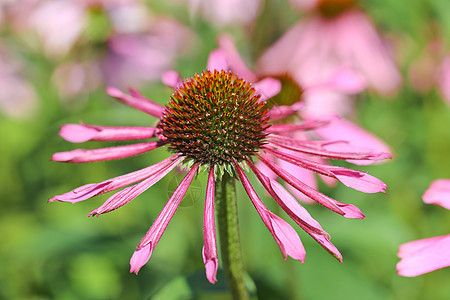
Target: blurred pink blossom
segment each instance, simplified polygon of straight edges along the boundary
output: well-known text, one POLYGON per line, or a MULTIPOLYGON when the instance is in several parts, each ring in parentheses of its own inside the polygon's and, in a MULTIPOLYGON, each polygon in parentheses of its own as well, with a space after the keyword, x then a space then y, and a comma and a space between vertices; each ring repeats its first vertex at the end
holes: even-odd
POLYGON ((450 105, 450 54, 444 58, 442 62, 437 71, 437 83, 440 91, 442 95, 449 105, 450 105))
POLYGON ((139 86, 141 83, 160 79, 164 71, 173 68, 173 64, 175 60, 180 54, 192 49, 192 41, 194 38, 194 33, 189 29, 175 20, 161 17, 154 20, 146 31, 141 33, 115 34, 110 36, 107 42, 108 48, 106 59, 103 63, 102 69, 104 76, 107 85, 112 85, 123 88, 127 85, 139 86))
MULTIPOLYGON (((409 277, 413 277, 427 273, 442 268, 450 266, 450 234, 429 238, 413 241, 403 244, 399 248, 398 255, 401 259, 397 266, 398 275, 409 277)), ((424 193, 423 198, 424 202, 426 203, 439 205, 447 209, 450 209, 450 179, 442 179, 432 182, 428 190, 424 193)))
MULTIPOLYGON (((271 111, 273 119, 283 119, 290 116, 298 116, 294 123, 304 120, 315 123, 312 138, 319 138, 333 142, 327 145, 327 149, 333 149, 337 151, 343 151, 350 149, 361 151, 370 151, 391 153, 390 147, 374 135, 351 122, 335 115, 337 111, 343 114, 342 107, 347 107, 350 100, 349 95, 360 92, 365 89, 365 84, 360 75, 347 67, 336 68, 329 76, 321 78, 317 76, 315 81, 301 76, 294 76, 294 80, 301 90, 301 94, 298 99, 290 99, 292 105, 274 105, 271 111), (342 105, 338 109, 334 106, 338 104, 342 105), (341 142, 336 143, 337 135, 341 142), (321 125, 317 125, 320 119, 321 125)), ((292 70, 285 69, 279 73, 266 73, 265 64, 260 61, 258 65, 262 69, 251 70, 241 57, 231 36, 223 33, 218 39, 219 48, 213 51, 208 62, 209 69, 225 66, 242 77, 253 81, 270 76, 286 78, 286 73, 290 74, 292 70)), ((281 161, 277 157, 272 157, 275 161, 313 187, 317 188, 318 184, 314 173, 309 170, 281 161)), ((311 202, 307 196, 288 186, 289 191, 299 199, 306 202, 311 202)), ((306 138, 301 131, 294 132, 286 131, 280 135, 296 138, 306 138)), ((273 94, 267 95, 268 99, 279 93, 281 87, 274 83, 267 82, 273 86, 264 90, 267 91, 274 90, 273 94)), ((349 160, 350 162, 361 165, 374 163, 374 160, 349 160)), ((265 174, 273 179, 278 177, 262 165, 265 174)), ((314 160, 318 163, 326 163, 326 161, 303 154, 306 159, 314 160)), ((327 184, 331 185, 335 184, 335 180, 321 176, 327 184)), ((275 66, 281 57, 267 63, 275 66)), ((290 153, 285 148, 283 152, 290 153)), ((311 131, 306 134, 311 135, 311 131)))
POLYGON ((35 91, 31 84, 23 76, 25 67, 22 61, 10 51, 4 47, 0 47, 0 113, 11 117, 21 119, 29 117, 35 114, 38 107, 37 98, 35 91))
POLYGON ((444 99, 450 104, 450 53, 446 53, 446 50, 442 41, 438 39, 434 39, 426 45, 421 53, 411 64, 408 71, 408 77, 412 88, 419 92, 429 92, 432 88, 437 87, 444 99))
POLYGON ((261 4, 261 0, 248 0, 244 1, 238 0, 187 0, 189 3, 189 7, 191 14, 195 16, 200 13, 205 18, 212 24, 221 27, 229 25, 243 25, 251 23, 256 17, 260 9, 261 4))
POLYGON ((383 94, 393 93, 401 85, 401 77, 383 41, 377 32, 375 27, 366 14, 352 7, 354 1, 339 1, 335 0, 313 1, 298 1, 291 1, 296 7, 308 10, 309 15, 295 24, 273 45, 262 55, 258 64, 262 73, 279 74, 288 71, 305 81, 316 81, 330 76, 336 69, 344 66, 360 73, 365 80, 367 86, 383 94))

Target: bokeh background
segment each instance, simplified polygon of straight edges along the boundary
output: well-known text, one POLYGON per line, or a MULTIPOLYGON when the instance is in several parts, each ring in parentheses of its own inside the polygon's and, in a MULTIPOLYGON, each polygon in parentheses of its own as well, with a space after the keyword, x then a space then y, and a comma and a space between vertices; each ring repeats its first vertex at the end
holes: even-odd
MULTIPOLYGON (((219 19, 207 4, 200 1, 120 1, 20 0, 0 2, 0 299, 229 299, 223 273, 219 270, 218 281, 214 286, 206 281, 201 254, 202 243, 202 217, 206 182, 203 174, 195 181, 149 261, 137 275, 129 273, 129 258, 180 180, 180 175, 172 173, 142 195, 117 211, 88 219, 87 214, 107 200, 107 194, 74 205, 65 203, 46 203, 49 198, 87 183, 96 182, 130 172, 159 161, 168 155, 164 149, 124 160, 75 165, 50 162, 51 153, 77 148, 58 136, 59 127, 67 122, 117 126, 152 126, 156 121, 109 98, 104 91, 106 84, 122 88, 129 85, 138 88, 150 99, 163 104, 170 98, 171 90, 160 82, 161 72, 174 68, 184 77, 204 70, 209 52, 217 47, 216 37, 223 32, 231 33, 247 64, 252 65, 260 53, 303 16, 283 0, 248 1, 249 5, 260 5, 252 19, 252 7, 233 12, 219 19)), ((369 91, 356 96, 353 121, 382 138, 393 149, 393 159, 385 164, 360 167, 388 184, 388 194, 364 194, 339 185, 333 188, 320 184, 321 191, 340 201, 357 205, 367 217, 363 220, 346 219, 319 206, 305 204, 310 212, 331 235, 333 242, 345 257, 342 265, 297 227, 307 252, 305 264, 290 259, 283 261, 281 253, 242 188, 238 188, 242 245, 244 260, 254 298, 267 299, 450 299, 450 269, 443 269, 414 278, 399 277, 395 271, 397 247, 407 241, 450 233, 450 213, 443 208, 424 204, 420 198, 432 180, 450 177, 450 106, 437 88, 428 82, 427 72, 450 52, 450 2, 446 0, 363 0, 358 4, 372 19, 390 48, 403 76, 403 84, 395 94, 385 98, 369 91)), ((288 219, 269 199, 265 200, 270 209, 288 219)), ((105 146, 92 141, 88 147, 105 146)))

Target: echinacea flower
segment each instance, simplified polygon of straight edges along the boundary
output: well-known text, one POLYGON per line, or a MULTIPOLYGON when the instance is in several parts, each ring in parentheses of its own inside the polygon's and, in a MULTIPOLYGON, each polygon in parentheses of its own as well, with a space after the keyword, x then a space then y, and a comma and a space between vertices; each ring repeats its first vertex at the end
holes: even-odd
POLYGON ((315 123, 295 124, 270 124, 270 112, 261 96, 266 93, 231 72, 222 70, 208 70, 178 83, 167 105, 163 106, 143 97, 138 91, 130 89, 128 95, 115 88, 108 88, 109 95, 160 120, 156 127, 114 127, 80 124, 70 124, 62 126, 60 135, 69 142, 138 140, 145 139, 154 140, 122 146, 90 150, 81 149, 53 154, 52 160, 75 163, 111 160, 148 152, 159 147, 166 147, 172 155, 161 162, 137 171, 97 183, 85 185, 67 193, 53 197, 48 201, 78 202, 111 191, 123 188, 106 200, 104 204, 91 212, 89 216, 99 215, 117 209, 135 198, 165 176, 177 166, 183 166, 187 173, 139 244, 130 261, 131 271, 136 273, 149 259, 197 172, 206 171, 208 175, 204 215, 204 240, 203 255, 207 278, 211 283, 215 283, 218 266, 214 208, 215 185, 226 175, 239 179, 261 218, 278 245, 285 259, 289 256, 303 262, 305 258, 305 251, 295 230, 285 221, 267 209, 244 172, 247 168, 251 170, 266 190, 292 219, 324 248, 342 262, 342 256, 329 239, 329 235, 322 228, 283 186, 262 173, 255 163, 260 161, 288 183, 318 203, 347 218, 365 218, 357 207, 334 200, 304 183, 295 176, 272 162, 269 156, 276 156, 285 161, 338 180, 350 187, 367 192, 384 191, 386 187, 384 183, 366 173, 345 168, 318 163, 304 158, 301 153, 323 158, 364 160, 373 159, 384 159, 389 155, 385 153, 363 153, 348 151, 329 151, 329 142, 305 140, 283 137, 280 132, 309 130, 315 123), (290 155, 280 150, 289 149, 290 155))
POLYGON ((261 0, 249 0, 245 1, 233 0, 188 0, 189 10, 192 15, 196 17, 199 13, 212 24, 220 27, 224 27, 228 25, 246 25, 252 22, 257 16, 261 7, 261 0))
POLYGON ((408 75, 411 88, 422 93, 430 91, 433 88, 437 87, 440 93, 446 102, 450 105, 450 55, 442 40, 438 39, 432 39, 424 48, 416 59, 411 64, 408 71, 408 75))
POLYGON ((291 0, 291 4, 300 9, 308 11, 310 14, 290 28, 275 44, 265 51, 260 59, 259 64, 264 67, 267 73, 275 73, 289 69, 310 80, 314 80, 318 77, 327 76, 343 65, 355 69, 364 77, 367 85, 382 94, 388 94, 394 92, 401 83, 401 77, 384 42, 379 35, 374 25, 366 14, 356 8, 356 0, 291 0))
MULTIPOLYGON (((257 86, 265 84, 265 95, 269 99, 269 105, 273 105, 270 111, 270 116, 273 121, 293 123, 300 123, 310 120, 312 124, 320 122, 321 126, 312 126, 308 132, 302 131, 287 131, 279 134, 290 137, 304 139, 308 139, 308 135, 318 135, 321 139, 333 142, 327 147, 341 147, 357 149, 363 152, 390 152, 389 147, 377 137, 350 121, 335 115, 342 111, 345 103, 351 102, 350 96, 365 89, 364 81, 359 74, 350 69, 343 67, 323 79, 308 80, 287 70, 282 73, 264 73, 264 67, 260 66, 255 69, 250 69, 241 57, 232 37, 228 34, 221 34, 218 39, 218 48, 212 51, 208 61, 208 68, 229 70, 249 81, 254 82, 260 80, 257 86), (343 143, 336 143, 337 136, 343 143), (282 86, 277 82, 273 78, 278 79, 282 86)), ((317 179, 313 171, 291 164, 272 156, 274 162, 293 173, 304 182, 314 188, 318 187, 317 179)), ((287 186, 289 190, 298 200, 308 203, 312 202, 310 198, 291 186, 287 186)), ((270 169, 263 166, 262 169, 264 174, 274 179, 278 178, 270 169)), ((372 164, 374 160, 350 160, 355 164, 372 164)), ((305 158, 321 163, 326 163, 324 159, 309 156, 304 154, 305 158)), ((334 185, 337 181, 330 178, 321 176, 327 185, 334 185)), ((285 148, 283 152, 289 152, 285 148)), ((272 65, 277 63, 273 60, 272 65)))
MULTIPOLYGON (((413 277, 434 271, 438 269, 450 266, 450 234, 439 236, 413 241, 400 245, 398 255, 401 259, 396 268, 399 275, 407 277, 413 277)), ((431 183, 430 188, 423 194, 423 200, 425 203, 439 205, 447 209, 450 209, 450 179, 440 179, 431 183)))

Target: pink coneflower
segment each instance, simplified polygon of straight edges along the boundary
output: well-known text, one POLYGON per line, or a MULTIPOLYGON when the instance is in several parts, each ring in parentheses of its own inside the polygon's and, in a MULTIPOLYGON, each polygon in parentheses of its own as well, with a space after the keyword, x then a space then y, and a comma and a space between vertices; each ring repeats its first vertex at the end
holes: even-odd
POLYGON ((261 6, 261 0, 249 0, 245 1, 235 0, 188 0, 189 9, 192 15, 202 14, 204 18, 214 25, 221 27, 232 25, 245 25, 251 23, 256 18, 261 6))
POLYGON ((350 187, 366 192, 384 192, 387 185, 366 173, 345 168, 318 163, 304 158, 304 152, 313 157, 337 159, 370 160, 384 159, 390 155, 383 153, 364 153, 348 151, 328 151, 329 142, 294 139, 279 134, 286 131, 299 132, 318 126, 321 122, 309 122, 302 124, 271 124, 270 113, 260 94, 266 94, 263 89, 256 89, 248 82, 228 71, 220 70, 209 70, 178 83, 167 105, 163 106, 143 97, 138 91, 130 89, 129 96, 114 88, 108 88, 109 95, 160 120, 156 127, 113 127, 79 124, 62 125, 60 135, 69 142, 141 140, 150 138, 155 140, 127 145, 92 150, 80 149, 53 154, 52 161, 79 163, 117 159, 143 153, 165 146, 172 155, 159 163, 134 172, 97 183, 85 185, 67 193, 53 197, 48 201, 78 202, 111 191, 124 188, 110 197, 104 204, 91 212, 89 216, 100 215, 123 206, 149 188, 176 167, 181 166, 187 170, 187 174, 175 191, 147 233, 140 242, 130 261, 131 271, 136 273, 147 262, 196 174, 205 171, 208 175, 204 215, 204 240, 203 255, 207 278, 211 283, 215 283, 218 264, 214 208, 215 190, 224 177, 239 179, 256 209, 278 245, 285 259, 289 256, 303 262, 305 258, 305 251, 295 230, 286 222, 266 208, 244 172, 247 168, 252 171, 266 190, 292 219, 324 248, 342 262, 342 256, 329 240, 329 235, 287 191, 283 186, 262 173, 255 163, 260 161, 286 182, 318 203, 347 218, 365 218, 356 206, 337 201, 319 192, 273 162, 270 157, 275 156, 282 160, 340 181, 350 187), (290 154, 285 153, 282 149, 288 149, 290 154))
POLYGON ((401 77, 386 47, 369 17, 357 8, 355 0, 291 0, 292 5, 309 12, 308 17, 301 20, 293 26, 273 45, 260 58, 259 64, 265 68, 265 72, 273 74, 285 72, 287 69, 308 80, 314 81, 330 74, 336 69, 344 65, 357 71, 364 77, 367 85, 380 93, 391 93, 397 89, 401 82, 401 77))
POLYGON ((432 39, 424 48, 420 54, 411 64, 408 71, 408 75, 411 86, 413 89, 421 93, 428 92, 433 88, 437 87, 439 89, 440 93, 446 102, 450 105, 450 56, 441 39, 432 39))
MULTIPOLYGON (((211 53, 208 63, 208 68, 230 70, 247 80, 253 82, 260 80, 258 85, 265 84, 265 97, 270 99, 268 103, 273 106, 270 113, 272 120, 293 123, 301 123, 307 120, 314 122, 322 119, 322 126, 311 127, 309 132, 299 131, 282 133, 283 135, 301 139, 309 139, 308 135, 318 135, 322 139, 332 142, 328 147, 342 147, 357 149, 362 152, 390 152, 389 147, 377 137, 350 121, 334 115, 343 111, 342 107, 346 107, 352 94, 362 92, 365 87, 364 80, 352 70, 344 67, 338 69, 328 77, 312 81, 299 77, 288 70, 281 74, 265 74, 259 67, 253 70, 249 68, 240 55, 232 37, 227 34, 221 34, 218 39, 219 47, 211 53), (336 143, 337 136, 343 143, 336 143), (272 77, 277 78, 282 85, 275 81, 272 77)), ((317 179, 313 171, 290 164, 273 156, 274 161, 312 187, 317 188, 317 179)), ((305 202, 311 202, 310 198, 299 192, 294 188, 288 185, 289 190, 296 198, 305 202)), ((352 163, 359 164, 371 164, 374 160, 353 160, 352 163)), ((278 177, 267 168, 263 168, 265 174, 274 179, 278 177)), ((326 163, 323 159, 316 157, 309 157, 305 153, 305 158, 311 159, 321 163, 326 163)), ((322 176, 325 182, 330 185, 334 185, 335 181, 322 176)), ((168 84, 175 87, 177 84, 168 84)), ((277 64, 274 60, 271 64, 277 64)), ((264 66, 260 66, 264 71, 264 66)))
MULTIPOLYGON (((398 254, 401 260, 397 265, 397 270, 399 275, 409 277, 414 277, 420 275, 442 268, 450 266, 450 234, 439 236, 409 242, 401 245, 398 254)), ((447 209, 450 209, 450 179, 440 179, 431 183, 430 188, 423 194, 423 200, 425 203, 439 205, 447 209)))

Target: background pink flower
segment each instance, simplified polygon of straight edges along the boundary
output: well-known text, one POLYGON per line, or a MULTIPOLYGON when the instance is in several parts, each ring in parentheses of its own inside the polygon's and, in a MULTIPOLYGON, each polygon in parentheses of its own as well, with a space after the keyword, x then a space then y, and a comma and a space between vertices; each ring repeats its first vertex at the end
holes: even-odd
MULTIPOLYGON (((401 259, 397 266, 397 270, 399 275, 408 277, 412 277, 424 274, 442 268, 450 266, 450 234, 429 238, 413 241, 403 244, 399 248, 398 255, 401 259)), ((423 198, 425 203, 439 205, 447 209, 450 209, 450 179, 441 179, 432 182, 428 190, 424 193, 423 198)))
MULTIPOLYGON (((271 74, 282 73, 287 70, 306 81, 314 81, 325 78, 334 72, 336 68, 343 66, 356 70, 365 78, 367 85, 382 94, 388 94, 393 92, 401 85, 401 77, 395 65, 387 48, 370 19, 361 11, 353 9, 345 9, 336 16, 331 18, 322 16, 318 14, 313 14, 295 24, 272 46, 265 52, 259 60, 259 65, 262 72, 271 74)), ((313 3, 309 1, 307 7, 313 3)), ((319 5, 321 1, 314 3, 319 5)))

